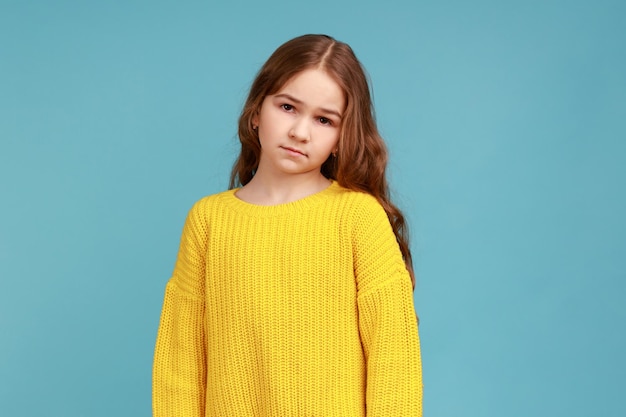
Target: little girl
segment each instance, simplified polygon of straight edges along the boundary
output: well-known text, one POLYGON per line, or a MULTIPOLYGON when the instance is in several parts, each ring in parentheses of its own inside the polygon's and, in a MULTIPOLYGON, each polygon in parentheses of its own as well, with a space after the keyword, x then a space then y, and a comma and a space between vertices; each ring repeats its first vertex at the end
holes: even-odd
POLYGON ((422 377, 417 322, 413 306, 411 257, 402 213, 391 203, 385 175, 387 151, 375 124, 367 79, 350 46, 325 35, 304 35, 281 45, 263 66, 254 81, 239 120, 241 151, 232 171, 230 190, 201 199, 192 207, 187 218, 173 275, 167 285, 155 352, 153 375, 153 409, 155 417, 300 417, 402 417, 422 415, 422 377))

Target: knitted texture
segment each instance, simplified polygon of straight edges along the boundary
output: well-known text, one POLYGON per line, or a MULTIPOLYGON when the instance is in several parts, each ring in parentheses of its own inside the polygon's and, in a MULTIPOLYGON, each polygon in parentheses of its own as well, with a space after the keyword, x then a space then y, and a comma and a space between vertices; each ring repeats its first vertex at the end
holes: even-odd
POLYGON ((248 417, 397 417, 422 415, 422 386, 419 342, 410 279, 386 214, 374 198, 366 194, 346 190, 334 182, 326 190, 294 202, 273 206, 259 206, 240 201, 232 190, 204 198, 194 205, 187 218, 173 275, 167 285, 156 345, 153 372, 153 409, 155 417, 248 417))

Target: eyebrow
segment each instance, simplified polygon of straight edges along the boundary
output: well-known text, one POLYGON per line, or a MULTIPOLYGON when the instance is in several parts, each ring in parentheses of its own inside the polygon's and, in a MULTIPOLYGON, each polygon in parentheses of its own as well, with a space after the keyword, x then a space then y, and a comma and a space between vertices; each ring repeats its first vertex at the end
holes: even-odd
MULTIPOLYGON (((285 93, 280 93, 282 94, 277 94, 273 97, 280 98, 285 98, 294 102, 297 104, 303 104, 303 101, 296 98, 290 95, 285 93)), ((337 117, 341 120, 342 119, 342 115, 338 112, 332 109, 320 108, 321 111, 327 114, 331 114, 336 116, 337 117)))

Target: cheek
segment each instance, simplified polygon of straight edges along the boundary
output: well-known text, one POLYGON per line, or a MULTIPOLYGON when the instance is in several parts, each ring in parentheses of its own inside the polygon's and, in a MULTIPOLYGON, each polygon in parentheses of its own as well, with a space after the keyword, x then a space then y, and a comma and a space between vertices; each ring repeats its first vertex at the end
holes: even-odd
POLYGON ((332 149, 336 148, 339 142, 340 134, 339 130, 334 130, 328 134, 328 141, 329 145, 332 149))
POLYGON ((261 143, 266 142, 277 136, 276 131, 276 127, 274 123, 269 123, 265 120, 261 119, 261 122, 257 130, 257 135, 261 143))
POLYGON ((266 132, 276 131, 281 129, 284 124, 285 120, 285 116, 275 109, 263 109, 258 118, 259 126, 262 126, 266 132))

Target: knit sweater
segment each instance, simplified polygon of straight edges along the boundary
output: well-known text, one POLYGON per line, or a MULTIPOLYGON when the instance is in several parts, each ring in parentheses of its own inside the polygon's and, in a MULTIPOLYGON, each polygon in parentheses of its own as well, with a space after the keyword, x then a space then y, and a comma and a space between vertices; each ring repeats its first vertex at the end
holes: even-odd
POLYGON ((385 211, 375 199, 367 194, 347 190, 334 183, 325 190, 294 202, 271 206, 259 206, 237 199, 235 189, 203 198, 195 204, 188 214, 173 275, 167 284, 155 352, 153 372, 153 411, 155 417, 376 417, 422 416, 422 386, 420 351, 411 282, 385 211))

